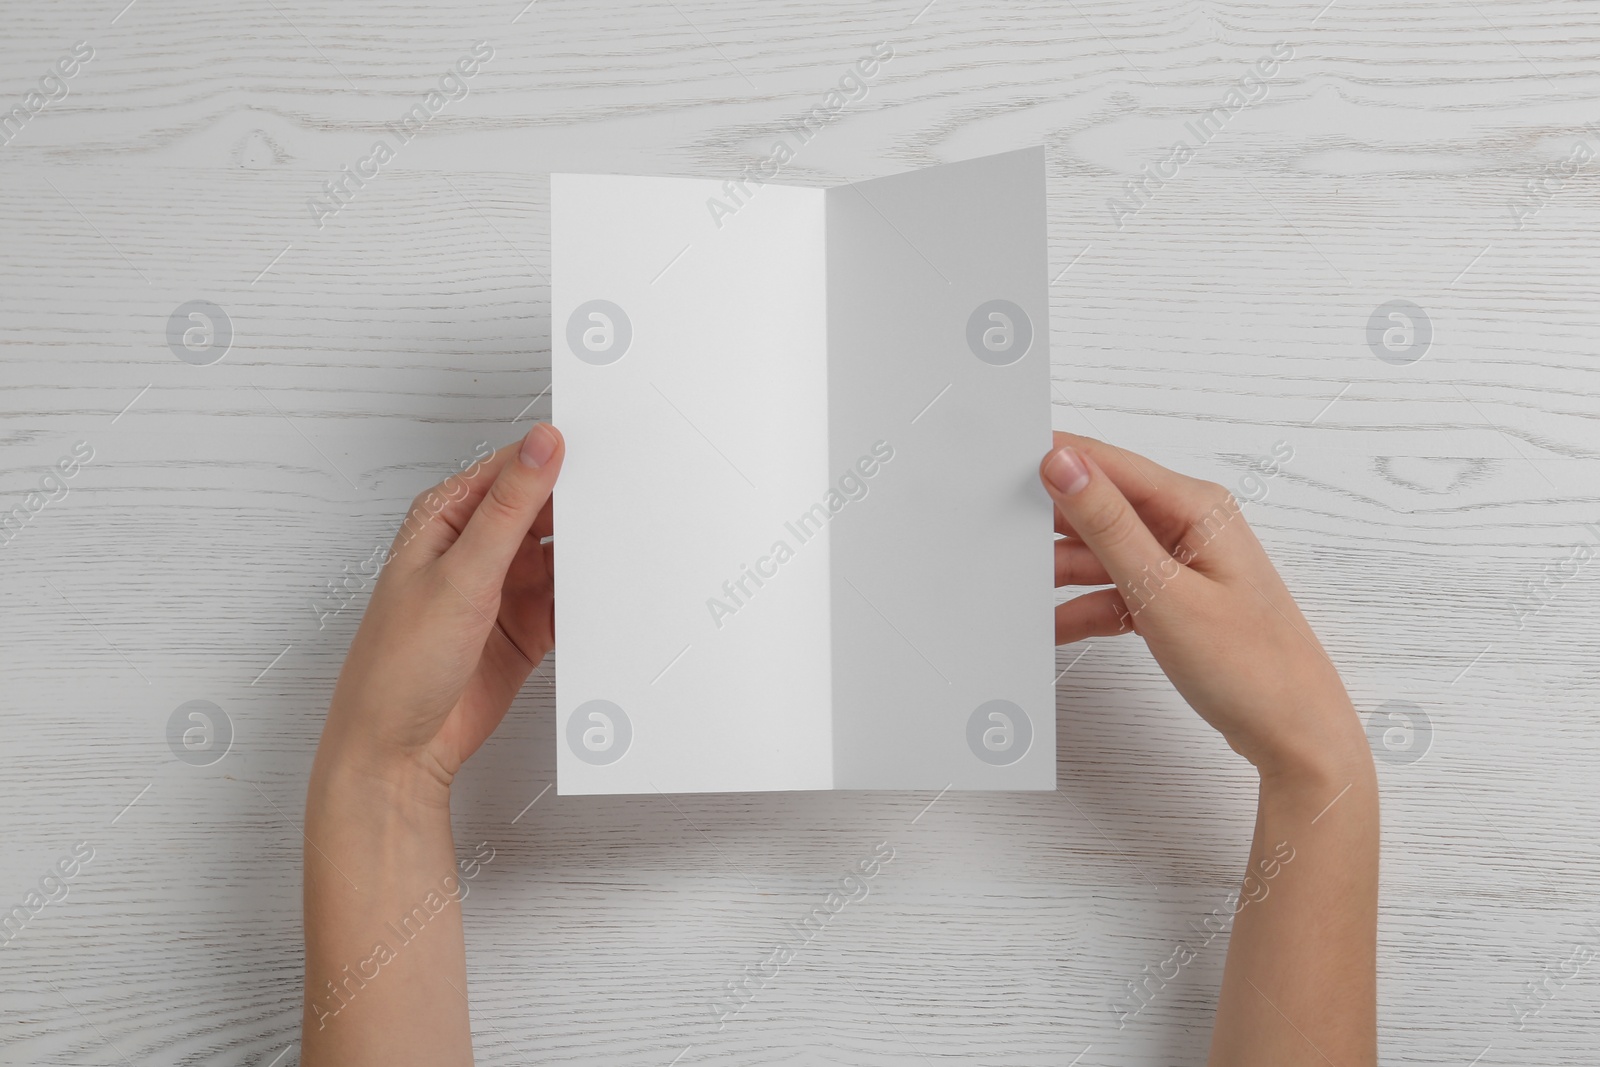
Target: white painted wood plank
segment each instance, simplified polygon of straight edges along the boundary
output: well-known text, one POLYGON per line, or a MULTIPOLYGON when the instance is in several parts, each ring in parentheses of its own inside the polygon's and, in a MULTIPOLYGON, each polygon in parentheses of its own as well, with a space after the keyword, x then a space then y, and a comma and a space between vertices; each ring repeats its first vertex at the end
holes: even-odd
MULTIPOLYGON (((1381 764, 1386 819, 1380 976, 1385 1063, 1592 1064, 1600 994, 1587 971, 1516 1031, 1509 1005, 1600 918, 1596 570, 1585 567, 1519 629, 1515 601, 1600 520, 1594 169, 1579 169, 1518 229, 1507 205, 1595 133, 1600 27, 1574 0, 1473 4, 1078 2, 993 5, 720 2, 322 5, 19 5, 0 40, 0 102, 11 108, 76 40, 96 49, 70 90, 0 149, 0 501, 9 509, 79 439, 96 451, 70 490, 0 549, 2 892, 15 901, 79 839, 97 851, 70 894, 0 949, 0 1063, 292 1063, 298 1017, 298 819, 322 709, 356 619, 352 609, 319 630, 310 602, 389 533, 406 502, 484 439, 499 444, 548 411, 547 173, 563 169, 737 175, 881 39, 897 52, 862 100, 801 151, 786 179, 854 178, 1041 142, 1048 147, 1057 422, 1233 486, 1279 440, 1295 455, 1249 512, 1365 710, 1404 699, 1431 717, 1432 748, 1421 762, 1381 764), (496 49, 466 99, 454 103, 319 230, 306 204, 479 39, 496 49), (1279 40, 1296 51, 1268 87, 1119 230, 1108 203, 1279 40), (166 718, 189 699, 216 701, 237 731, 229 758, 208 769, 179 764, 165 748, 166 718), (228 356, 206 368, 177 361, 164 340, 172 309, 201 296, 224 306, 236 330, 228 356), (1437 332, 1427 357, 1407 367, 1380 362, 1364 340, 1368 314, 1395 297, 1423 305, 1437 332)), ((1254 809, 1250 777, 1130 642, 1096 641, 1059 683, 1061 792, 1037 797, 867 795, 609 799, 535 797, 553 776, 551 685, 538 676, 459 786, 458 835, 500 850, 466 903, 480 1062, 886 1064, 960 1060, 1025 1064, 1201 1064, 1224 948, 1218 941, 1121 1031, 1111 1002, 1231 891, 1254 809), (878 840, 895 844, 895 862, 720 1033, 706 1003, 878 840)))

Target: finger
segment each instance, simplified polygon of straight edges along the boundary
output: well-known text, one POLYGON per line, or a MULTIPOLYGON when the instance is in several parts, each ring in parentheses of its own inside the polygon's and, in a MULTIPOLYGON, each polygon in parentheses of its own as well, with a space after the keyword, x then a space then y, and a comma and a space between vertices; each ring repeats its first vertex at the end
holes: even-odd
POLYGON ((1058 605, 1055 610, 1055 642, 1059 645, 1099 636, 1110 636, 1134 632, 1133 620, 1120 594, 1114 589, 1104 589, 1078 596, 1058 605))
POLYGON ((1153 570, 1169 581, 1181 569, 1154 536, 1124 495, 1095 462, 1069 446, 1056 449, 1041 462, 1041 478, 1061 512, 1119 587, 1138 588, 1153 570))
POLYGON ((1080 542, 1063 539, 1054 542, 1055 564, 1055 583, 1057 587, 1068 585, 1108 585, 1113 583, 1104 567, 1089 548, 1080 542))
MULTIPOLYGON (((525 543, 519 551, 519 559, 523 549, 531 545, 536 548, 542 545, 549 549, 553 541, 553 510, 554 500, 553 495, 540 510, 525 538, 525 543)), ((518 564, 515 559, 512 565, 513 570, 518 564)))
POLYGON ((530 534, 537 542, 542 542, 544 538, 553 537, 553 506, 554 502, 552 497, 540 511, 533 524, 530 534))
POLYGON ((1220 486, 1173 471, 1143 456, 1095 439, 1058 431, 1053 435, 1056 447, 1070 447, 1099 466, 1133 506, 1158 539, 1169 545, 1175 544, 1198 518, 1211 510, 1221 490, 1220 486))
POLYGON ((523 538, 509 567, 503 585, 497 619, 514 644, 532 661, 540 660, 553 643, 551 609, 553 588, 553 545, 541 544, 531 535, 523 538))
POLYGON ((512 560, 548 502, 564 456, 563 438, 554 427, 543 423, 535 425, 523 440, 515 456, 506 460, 484 494, 459 536, 443 557, 462 581, 481 591, 500 589, 512 560))
POLYGON ((1150 501, 1183 493, 1195 480, 1164 467, 1148 458, 1096 439, 1056 430, 1053 434, 1053 448, 1068 447, 1094 460, 1135 507, 1150 501))
POLYGON ((390 549, 395 556, 419 564, 442 554, 458 538, 479 502, 507 460, 514 455, 520 441, 475 459, 472 463, 421 493, 414 499, 390 549))

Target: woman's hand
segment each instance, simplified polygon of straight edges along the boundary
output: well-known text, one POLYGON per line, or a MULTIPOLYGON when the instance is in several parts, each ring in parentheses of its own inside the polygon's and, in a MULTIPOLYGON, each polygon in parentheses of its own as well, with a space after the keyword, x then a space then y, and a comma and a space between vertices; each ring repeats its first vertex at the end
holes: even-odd
MULTIPOLYGON (((1056 584, 1115 586, 1068 600, 1056 609, 1057 641, 1137 631, 1178 691, 1261 775, 1256 825, 1243 884, 1235 905, 1209 1060, 1216 1067, 1272 1067, 1323 1062, 1372 1067, 1376 1057, 1376 929, 1379 835, 1378 793, 1369 746, 1337 672, 1241 514, 1238 502, 1221 486, 1183 476, 1097 441, 1057 432, 1054 449, 1041 463, 1041 478, 1057 504, 1056 584)), ((1148 988, 1131 985, 1122 1023, 1140 1014, 1148 988)))
POLYGON ((550 495, 565 456, 562 436, 549 424, 537 424, 520 443, 509 445, 416 498, 393 544, 336 686, 324 731, 318 762, 334 758, 386 777, 417 771, 446 789, 462 764, 496 728, 525 679, 553 645, 552 546, 540 542, 551 533, 550 495))
POLYGON ((478 865, 458 862, 451 833, 449 785, 462 764, 497 727, 526 677, 553 645, 552 547, 540 543, 551 531, 550 495, 565 453, 561 434, 541 423, 523 438, 417 498, 397 535, 336 686, 309 783, 304 834, 306 975, 301 1062, 306 1067, 361 1067, 410 1063, 449 1067, 472 1064, 461 908, 478 865))
POLYGON ((1057 643, 1135 631, 1144 638, 1153 656, 1186 701, 1265 776, 1346 780, 1353 770, 1371 766, 1370 750, 1337 671, 1240 512, 1239 502, 1221 485, 1190 478, 1093 439, 1056 432, 1054 449, 1041 463, 1041 476, 1057 507, 1056 585, 1115 585, 1068 600, 1056 608, 1057 643))

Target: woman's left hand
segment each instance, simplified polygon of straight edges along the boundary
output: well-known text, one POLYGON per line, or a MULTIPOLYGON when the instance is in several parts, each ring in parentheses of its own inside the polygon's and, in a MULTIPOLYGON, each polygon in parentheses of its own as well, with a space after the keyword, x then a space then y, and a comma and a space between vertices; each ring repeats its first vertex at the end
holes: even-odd
POLYGON ((553 545, 540 543, 552 533, 550 497, 564 458, 564 439, 550 424, 537 424, 526 437, 418 496, 393 544, 341 672, 329 711, 318 755, 394 780, 411 778, 417 770, 447 789, 461 765, 493 733, 525 679, 553 646, 553 545))

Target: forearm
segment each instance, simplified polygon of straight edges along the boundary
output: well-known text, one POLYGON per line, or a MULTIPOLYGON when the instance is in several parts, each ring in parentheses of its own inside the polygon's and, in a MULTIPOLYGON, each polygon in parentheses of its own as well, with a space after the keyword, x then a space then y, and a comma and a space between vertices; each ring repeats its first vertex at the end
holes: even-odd
POLYGON ((1345 1067, 1376 1064, 1376 926, 1379 853, 1379 811, 1376 779, 1368 749, 1358 730, 1340 755, 1318 772, 1283 776, 1263 775, 1250 861, 1232 931, 1209 1060, 1216 1067, 1276 1067, 1333 1062, 1345 1067))
POLYGON ((447 788, 431 780, 393 780, 345 766, 324 748, 319 754, 308 793, 304 853, 304 914, 306 949, 306 983, 301 1061, 307 1067, 357 1067, 401 1064, 468 1065, 472 1059, 460 901, 467 889, 458 875, 451 833, 447 788))

